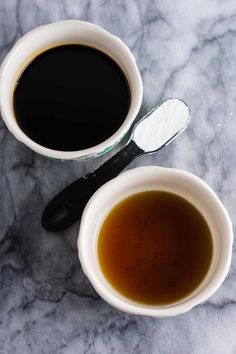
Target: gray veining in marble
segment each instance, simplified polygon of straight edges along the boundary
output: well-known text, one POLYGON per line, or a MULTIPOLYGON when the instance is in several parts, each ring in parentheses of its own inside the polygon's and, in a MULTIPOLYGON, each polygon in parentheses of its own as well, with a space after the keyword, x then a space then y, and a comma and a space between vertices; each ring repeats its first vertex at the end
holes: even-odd
MULTIPOLYGON (((174 318, 160 319, 130 316, 113 309, 97 295, 83 274, 77 258, 76 243, 79 224, 62 233, 50 234, 43 230, 40 224, 40 218, 43 208, 53 195, 67 184, 99 164, 104 158, 82 164, 51 161, 37 155, 17 141, 8 131, 0 120, 0 289, 0 354, 75 354, 79 353, 152 354, 231 354, 236 353, 236 269, 235 247, 230 273, 219 291, 206 302, 187 313, 174 318)), ((118 36, 130 47, 136 58, 144 83, 144 96, 141 113, 145 112, 165 98, 174 96, 184 99, 191 107, 193 116, 191 126, 175 141, 159 154, 140 157, 129 168, 150 164, 181 168, 192 172, 204 179, 218 194, 229 211, 235 226, 236 204, 236 31, 236 0, 116 0, 0 0, 0 61, 22 34, 39 25, 62 19, 73 18, 87 20, 102 26, 118 36)))

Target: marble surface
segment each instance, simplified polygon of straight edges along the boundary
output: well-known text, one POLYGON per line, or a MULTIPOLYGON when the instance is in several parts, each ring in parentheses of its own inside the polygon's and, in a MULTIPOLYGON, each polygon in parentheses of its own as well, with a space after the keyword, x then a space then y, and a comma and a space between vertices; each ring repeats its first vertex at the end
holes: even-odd
MULTIPOLYGON (((84 275, 77 259, 76 241, 79 227, 78 223, 68 230, 61 233, 51 234, 43 230, 40 224, 40 216, 45 205, 55 193, 72 181, 100 163, 107 157, 81 164, 56 162, 40 157, 14 139, 0 120, 0 266, 0 354, 69 354, 86 353, 149 354, 153 353, 174 354, 231 354, 236 353, 236 266, 235 247, 229 275, 218 292, 206 302, 187 313, 174 318, 158 319, 126 315, 112 308, 97 295, 84 275)), ((72 18, 87 20, 102 26, 118 36, 130 47, 136 58, 144 82, 144 96, 139 118, 145 112, 165 98, 175 96, 183 99, 190 105, 192 112, 191 126, 175 141, 159 154, 140 157, 128 167, 157 165, 181 168, 192 172, 204 179, 217 193, 229 211, 235 226, 236 204, 236 144, 236 2, 232 0, 126 0, 109 1, 105 0, 0 0, 0 60, 4 57, 9 49, 22 34, 39 25, 62 19, 72 18)))

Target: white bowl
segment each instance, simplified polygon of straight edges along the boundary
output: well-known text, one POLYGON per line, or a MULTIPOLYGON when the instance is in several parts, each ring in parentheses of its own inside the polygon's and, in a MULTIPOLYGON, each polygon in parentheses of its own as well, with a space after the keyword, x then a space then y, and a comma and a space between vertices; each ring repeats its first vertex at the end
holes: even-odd
POLYGON ((220 286, 224 280, 228 272, 231 260, 233 236, 232 225, 228 213, 214 192, 204 181, 192 174, 181 170, 168 168, 149 166, 151 167, 142 167, 127 171, 104 185, 91 197, 84 211, 81 222, 78 240, 78 246, 79 258, 84 272, 89 279, 95 289, 105 301, 118 309, 132 314, 141 315, 146 315, 160 317, 177 315, 185 312, 209 298, 220 286), (97 243, 100 228, 105 218, 114 206, 126 197, 139 192, 149 190, 156 190, 172 192, 184 198, 194 205, 202 214, 205 218, 210 228, 213 239, 213 255, 211 264, 207 274, 199 286, 189 295, 177 302, 163 306, 151 306, 141 305, 130 300, 123 296, 110 285, 100 269, 97 252, 97 243))
POLYGON ((79 160, 91 158, 101 155, 110 149, 119 142, 129 129, 139 110, 142 101, 143 89, 141 77, 134 58, 128 47, 117 37, 98 26, 87 22, 76 20, 66 20, 38 27, 29 32, 19 39, 2 62, 0 70, 0 108, 2 117, 8 128, 18 140, 22 142, 37 153, 53 158, 67 160, 79 160), (13 94, 16 82, 23 69, 40 53, 50 48, 67 43, 70 44, 84 44, 94 47, 103 51, 115 60, 124 72, 129 83, 131 94, 131 102, 129 111, 126 118, 121 126, 113 135, 103 142, 98 145, 83 150, 75 151, 59 151, 50 149, 40 145, 32 140, 22 131, 18 125, 14 115, 13 104, 13 94))

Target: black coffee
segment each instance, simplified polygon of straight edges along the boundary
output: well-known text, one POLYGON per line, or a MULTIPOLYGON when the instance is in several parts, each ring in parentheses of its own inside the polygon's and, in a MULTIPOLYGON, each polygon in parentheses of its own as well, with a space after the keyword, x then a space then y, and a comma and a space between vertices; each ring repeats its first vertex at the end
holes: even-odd
POLYGON ((84 149, 97 145, 111 136, 122 124, 128 112, 130 105, 130 92, 128 82, 121 68, 107 55, 97 49, 82 45, 73 44, 59 46, 48 50, 37 56, 25 69, 19 78, 14 93, 13 103, 16 119, 23 132, 33 140, 41 145, 55 150, 66 151, 72 151, 84 149))

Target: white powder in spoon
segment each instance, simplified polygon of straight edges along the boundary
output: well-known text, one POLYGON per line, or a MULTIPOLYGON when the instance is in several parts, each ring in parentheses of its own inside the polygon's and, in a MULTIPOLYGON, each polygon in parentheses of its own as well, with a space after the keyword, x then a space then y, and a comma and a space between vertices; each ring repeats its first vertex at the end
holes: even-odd
POLYGON ((133 134, 133 139, 138 146, 143 150, 149 152, 156 150, 165 144, 169 140, 186 127, 189 121, 190 117, 190 112, 188 107, 183 101, 176 99, 169 99, 165 101, 146 118, 140 121, 136 127, 133 134))

